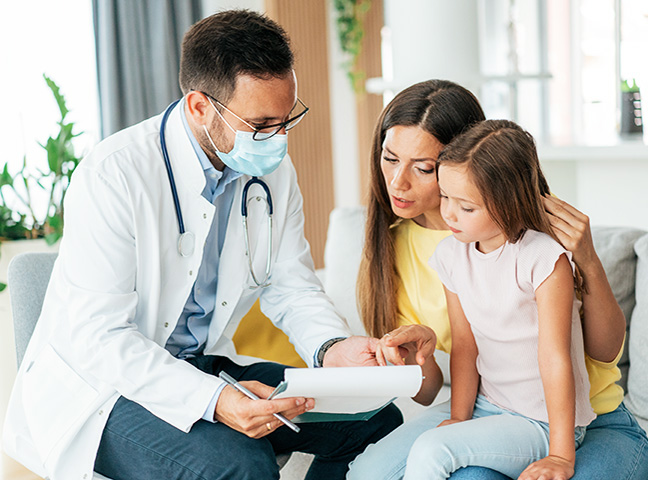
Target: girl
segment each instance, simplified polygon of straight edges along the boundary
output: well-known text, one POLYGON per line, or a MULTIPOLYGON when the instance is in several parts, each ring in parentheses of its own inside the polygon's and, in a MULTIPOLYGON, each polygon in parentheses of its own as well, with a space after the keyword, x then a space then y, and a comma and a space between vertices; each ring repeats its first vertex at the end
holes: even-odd
POLYGON ((482 122, 453 141, 440 155, 437 170, 441 202, 441 214, 453 235, 440 243, 430 261, 445 286, 453 343, 451 357, 452 393, 450 418, 417 439, 410 452, 405 476, 406 480, 448 478, 454 470, 469 465, 483 466, 523 479, 567 479, 573 477, 576 448, 583 439, 586 427, 595 417, 589 402, 589 391, 579 313, 580 301, 575 298, 572 257, 555 238, 541 199, 548 189, 541 171, 532 137, 514 123, 502 120, 482 122))

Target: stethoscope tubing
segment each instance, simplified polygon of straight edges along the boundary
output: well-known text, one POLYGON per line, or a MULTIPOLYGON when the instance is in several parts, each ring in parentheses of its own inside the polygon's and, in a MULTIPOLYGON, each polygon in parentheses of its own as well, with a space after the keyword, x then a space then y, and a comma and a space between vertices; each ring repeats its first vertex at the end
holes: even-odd
POLYGON ((160 128, 160 141, 162 153, 164 159, 170 185, 176 213, 180 235, 185 234, 185 229, 176 186, 170 160, 166 143, 165 130, 166 125, 169 116, 174 107, 178 104, 180 100, 175 100, 166 110, 163 115, 160 128))
MULTIPOLYGON (((243 220, 245 248, 251 275, 256 287, 266 287, 271 284, 268 281, 271 271, 272 241, 272 227, 273 205, 271 193, 267 184, 257 177, 252 177, 246 183, 243 189, 242 196, 241 212, 243 220), (263 279, 259 281, 254 272, 250 250, 249 232, 247 223, 248 213, 248 191, 253 184, 257 184, 265 191, 268 217, 268 248, 266 266, 263 279)), ((162 118, 160 129, 160 145, 167 172, 177 218, 179 231, 178 248, 180 255, 187 257, 193 254, 195 239, 191 232, 186 232, 175 181, 169 156, 166 141, 165 130, 168 119, 173 109, 181 100, 175 100, 165 111, 162 118)))

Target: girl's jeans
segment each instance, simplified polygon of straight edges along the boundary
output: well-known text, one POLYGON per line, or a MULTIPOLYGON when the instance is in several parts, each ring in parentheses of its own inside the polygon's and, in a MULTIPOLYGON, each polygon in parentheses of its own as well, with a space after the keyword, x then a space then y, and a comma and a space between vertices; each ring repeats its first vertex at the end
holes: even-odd
MULTIPOLYGON (((489 402, 481 395, 477 397, 471 420, 428 430, 417 438, 410 451, 404 478, 408 480, 416 480, 448 478, 452 472, 469 465, 486 467, 516 478, 528 465, 549 455, 549 425, 503 409, 489 402)), ((585 434, 585 427, 577 427, 575 431, 575 445, 577 449, 585 434)))

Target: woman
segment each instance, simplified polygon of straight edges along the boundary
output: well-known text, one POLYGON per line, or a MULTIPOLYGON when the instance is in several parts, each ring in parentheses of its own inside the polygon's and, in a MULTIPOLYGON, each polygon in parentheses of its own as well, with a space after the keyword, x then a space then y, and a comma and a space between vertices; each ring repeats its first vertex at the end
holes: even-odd
MULTIPOLYGON (((359 277, 358 292, 361 315, 368 333, 378 337, 391 333, 387 344, 395 349, 389 359, 396 363, 423 364, 427 386, 416 398, 420 403, 430 403, 442 384, 442 374, 431 354, 435 347, 449 353, 451 347, 449 326, 442 285, 427 263, 438 243, 450 233, 439 212, 440 201, 435 169, 437 156, 446 144, 470 125, 483 120, 484 115, 476 98, 467 90, 451 82, 433 80, 417 84, 399 93, 383 111, 375 131, 371 163, 371 186, 365 246, 359 277)), ((622 404, 623 390, 615 383, 620 376, 617 363, 621 354, 625 332, 625 319, 612 293, 599 258, 594 251, 588 217, 557 198, 547 197, 545 205, 557 237, 571 251, 587 287, 583 297, 583 322, 586 363, 591 384, 590 399, 598 418, 588 427, 584 443, 577 452, 575 479, 610 478, 626 480, 648 478, 648 438, 622 404)), ((447 405, 427 409, 423 414, 400 427, 376 444, 371 446, 351 464, 348 479, 376 478, 393 479, 402 477, 410 447, 421 433, 435 427, 446 418, 447 405)), ((452 479, 506 479, 500 474, 483 468, 471 467, 454 472, 452 479)))

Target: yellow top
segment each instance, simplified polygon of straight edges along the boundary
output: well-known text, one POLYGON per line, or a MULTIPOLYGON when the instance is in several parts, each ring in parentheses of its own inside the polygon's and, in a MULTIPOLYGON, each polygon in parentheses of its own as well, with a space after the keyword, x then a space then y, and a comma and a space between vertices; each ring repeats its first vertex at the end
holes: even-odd
POLYGON ((397 273, 400 279, 397 292, 397 299, 399 315, 399 324, 403 325, 414 324, 423 324, 432 328, 437 336, 437 348, 449 354, 451 346, 451 337, 445 297, 443 286, 437 274, 428 264, 428 260, 435 250, 439 242, 451 234, 450 230, 431 230, 417 224, 412 220, 405 220, 396 227, 395 236, 395 257, 397 273))
POLYGON ((624 349, 622 347, 617 356, 612 362, 606 363, 595 360, 585 354, 585 361, 590 383, 590 401, 594 412, 598 415, 608 413, 616 409, 620 405, 623 400, 624 395, 623 388, 616 383, 621 377, 621 372, 617 365, 624 349))
MULTIPOLYGON (((435 271, 428 264, 428 260, 441 240, 450 235, 450 231, 425 229, 411 220, 405 220, 396 227, 395 238, 396 267, 399 277, 397 299, 401 325, 414 324, 423 324, 431 327, 437 335, 437 348, 449 354, 451 347, 451 334, 443 286, 435 271)), ((617 364, 623 351, 620 351, 616 359, 608 364, 591 359, 586 353, 585 361, 590 383, 590 401, 595 413, 599 415, 613 411, 618 407, 623 399, 623 388, 616 383, 622 376, 617 364)))

